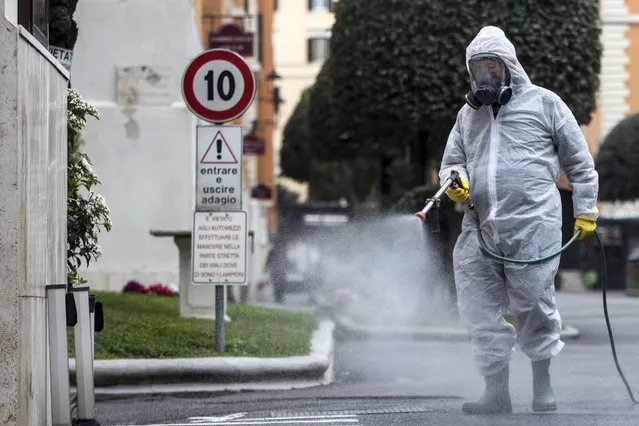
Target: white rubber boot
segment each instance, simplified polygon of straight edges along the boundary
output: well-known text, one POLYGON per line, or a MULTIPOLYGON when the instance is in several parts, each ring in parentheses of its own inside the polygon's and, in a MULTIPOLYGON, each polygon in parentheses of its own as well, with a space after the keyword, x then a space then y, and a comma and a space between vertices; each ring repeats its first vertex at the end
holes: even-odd
POLYGON ((550 381, 549 367, 550 365, 550 359, 532 362, 533 380, 533 394, 532 409, 536 412, 542 412, 555 411, 557 408, 557 402, 552 389, 550 381))
POLYGON ((489 414, 512 413, 512 407, 509 389, 509 366, 507 366, 498 373, 490 376, 485 376, 485 380, 486 386, 484 394, 478 402, 467 402, 463 404, 462 411, 467 414, 489 414))

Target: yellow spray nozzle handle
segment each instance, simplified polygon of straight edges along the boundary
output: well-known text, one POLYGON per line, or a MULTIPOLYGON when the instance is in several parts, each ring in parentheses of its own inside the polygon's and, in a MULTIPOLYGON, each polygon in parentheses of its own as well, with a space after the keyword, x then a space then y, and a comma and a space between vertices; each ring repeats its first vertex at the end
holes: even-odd
MULTIPOLYGON (((449 177, 450 178, 452 182, 451 184, 451 188, 456 189, 463 186, 461 177, 458 171, 452 171, 449 177)), ((467 205, 470 210, 474 209, 474 204, 469 198, 467 201, 467 205)))

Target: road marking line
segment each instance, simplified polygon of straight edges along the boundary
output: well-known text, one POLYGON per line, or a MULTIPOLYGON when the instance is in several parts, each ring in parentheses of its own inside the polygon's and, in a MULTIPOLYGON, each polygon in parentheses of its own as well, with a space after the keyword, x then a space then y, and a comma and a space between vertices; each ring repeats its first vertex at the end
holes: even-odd
POLYGON ((348 414, 338 415, 297 416, 258 418, 243 418, 247 413, 239 413, 221 417, 191 417, 187 419, 187 423, 155 424, 145 425, 136 425, 139 426, 192 426, 196 425, 203 426, 244 425, 277 424, 350 424, 360 423, 356 415, 348 414))
POLYGON ((239 420, 232 420, 233 422, 242 421, 271 421, 291 420, 326 419, 350 419, 358 417, 353 414, 343 414, 345 415, 338 414, 335 415, 322 415, 300 416, 291 416, 273 417, 251 418, 247 418, 239 420))
POLYGON ((359 424, 359 419, 343 418, 340 419, 310 419, 306 420, 302 419, 298 420, 290 420, 278 421, 278 419, 271 419, 275 421, 264 422, 266 421, 249 421, 252 419, 248 419, 240 421, 219 422, 209 423, 183 423, 161 424, 139 425, 132 425, 135 426, 193 426, 194 424, 202 426, 220 426, 243 425, 257 425, 272 424, 276 425, 281 424, 331 424, 335 425, 354 424, 359 424))
POLYGON ((209 417, 201 416, 191 417, 187 419, 187 421, 195 424, 199 423, 214 422, 220 422, 229 421, 245 417, 247 413, 236 413, 220 417, 215 417, 207 416, 209 417))

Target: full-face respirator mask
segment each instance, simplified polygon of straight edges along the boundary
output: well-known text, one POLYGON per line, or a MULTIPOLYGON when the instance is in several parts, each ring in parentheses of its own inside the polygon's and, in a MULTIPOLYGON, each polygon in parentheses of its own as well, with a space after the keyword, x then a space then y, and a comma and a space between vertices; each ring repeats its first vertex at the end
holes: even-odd
POLYGON ((502 59, 498 55, 485 53, 473 55, 470 59, 468 64, 470 75, 471 90, 465 96, 466 101, 469 106, 475 110, 479 109, 482 105, 490 105, 495 104, 504 105, 508 103, 512 97, 511 76, 508 68, 502 59))

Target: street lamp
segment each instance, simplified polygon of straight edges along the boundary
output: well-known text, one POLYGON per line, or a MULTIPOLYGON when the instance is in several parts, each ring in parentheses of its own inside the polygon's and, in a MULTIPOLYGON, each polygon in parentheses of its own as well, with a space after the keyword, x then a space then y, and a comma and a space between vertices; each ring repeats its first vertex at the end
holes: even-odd
POLYGON ((282 77, 274 70, 272 70, 267 76, 267 80, 270 81, 281 80, 282 77))
POLYGON ((270 98, 258 98, 258 102, 269 102, 273 104, 275 114, 277 115, 279 112, 279 107, 283 102, 284 104, 284 100, 280 95, 280 88, 278 87, 273 87, 272 92, 272 97, 270 98))

